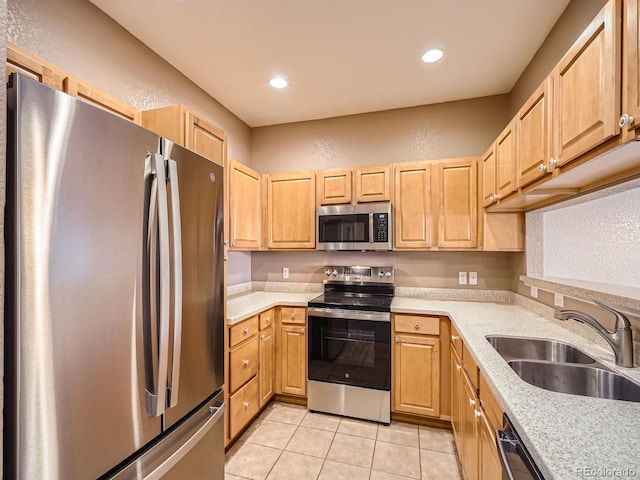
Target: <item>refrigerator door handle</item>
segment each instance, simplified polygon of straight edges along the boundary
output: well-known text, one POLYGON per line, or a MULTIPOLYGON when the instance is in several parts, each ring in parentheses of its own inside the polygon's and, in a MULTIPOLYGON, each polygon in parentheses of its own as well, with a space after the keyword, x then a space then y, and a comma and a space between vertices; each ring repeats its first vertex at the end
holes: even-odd
MULTIPOLYGON (((167 201, 165 160, 160 154, 151 154, 151 172, 155 177, 157 185, 156 191, 159 256, 159 295, 158 307, 159 311, 158 344, 158 361, 157 376, 155 383, 156 394, 147 391, 149 414, 158 417, 164 413, 166 402, 169 338, 170 276, 168 210, 167 201)), ((152 263, 156 260, 151 258, 148 262, 152 263)), ((155 236, 155 231, 150 233, 155 236)))
POLYGON ((173 407, 177 405, 179 388, 181 348, 182 326, 182 245, 180 210, 180 203, 177 168, 176 160, 168 160, 169 181, 171 197, 172 238, 173 244, 173 292, 174 296, 173 301, 173 348, 171 377, 168 389, 168 407, 173 407))
POLYGON ((150 473, 144 477, 144 480, 159 480, 169 471, 197 445, 200 441, 223 416, 225 409, 224 403, 218 407, 210 407, 211 417, 184 443, 168 458, 150 473))

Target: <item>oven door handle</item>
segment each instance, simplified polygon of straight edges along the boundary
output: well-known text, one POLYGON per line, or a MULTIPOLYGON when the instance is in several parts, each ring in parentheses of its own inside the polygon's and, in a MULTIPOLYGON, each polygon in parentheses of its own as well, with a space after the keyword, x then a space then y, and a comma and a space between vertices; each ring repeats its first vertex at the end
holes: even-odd
POLYGON ((344 319, 361 320, 366 320, 386 322, 391 322, 391 316, 389 312, 378 312, 354 310, 348 310, 342 309, 309 307, 307 310, 308 317, 318 317, 344 319))

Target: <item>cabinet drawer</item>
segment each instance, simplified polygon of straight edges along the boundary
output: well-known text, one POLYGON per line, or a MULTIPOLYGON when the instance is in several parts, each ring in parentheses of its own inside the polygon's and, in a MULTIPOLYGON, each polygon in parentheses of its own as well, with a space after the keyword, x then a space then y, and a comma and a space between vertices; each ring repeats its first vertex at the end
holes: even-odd
POLYGON ((252 339, 230 352, 229 364, 230 392, 234 392, 250 379, 258 373, 259 343, 257 334, 252 339))
POLYGON ((258 326, 259 322, 257 314, 256 316, 252 317, 251 318, 231 327, 229 337, 230 347, 234 347, 236 345, 249 338, 258 332, 258 326))
POLYGON ((306 324, 306 308, 302 307, 281 307, 281 323, 306 324))
POLYGON ((259 411, 258 377, 256 377, 236 393, 230 397, 230 406, 229 427, 230 437, 234 438, 259 411))
POLYGON ((271 309, 264 312, 259 315, 259 326, 260 330, 262 330, 272 325, 273 325, 275 317, 275 309, 271 309))
POLYGON ((394 326, 395 332, 414 333, 439 336, 439 331, 440 321, 439 317, 435 317, 411 315, 395 315, 394 320, 394 326))
POLYGON ((451 342, 459 357, 462 357, 463 352, 462 354, 463 343, 460 335, 457 329, 453 323, 451 323, 451 342))
POLYGON ((463 351, 462 356, 462 360, 464 367, 475 390, 477 391, 479 386, 479 369, 474 359, 471 355, 469 350, 467 348, 463 343, 462 349, 463 351))

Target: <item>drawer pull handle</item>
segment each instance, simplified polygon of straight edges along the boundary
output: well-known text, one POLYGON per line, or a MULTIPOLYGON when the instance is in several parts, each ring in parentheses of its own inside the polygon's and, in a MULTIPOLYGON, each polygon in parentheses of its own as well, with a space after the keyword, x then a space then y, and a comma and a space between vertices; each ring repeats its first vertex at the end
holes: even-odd
POLYGON ((248 408, 250 406, 250 402, 244 402, 244 404, 243 404, 245 408, 248 408))
POLYGON ((266 337, 266 335, 264 334, 263 335, 262 333, 261 338, 263 341, 266 337))
POLYGON ((291 319, 295 319, 295 313, 291 313, 290 316, 291 319))
POLYGON ((303 328, 301 328, 300 331, 301 334, 304 334, 305 333, 305 329, 303 328))
POLYGON ((267 317, 266 319, 266 323, 270 323, 270 317, 267 317))
POLYGON ((482 416, 482 412, 476 409, 474 409, 474 417, 480 417, 482 416))
POLYGON ((245 366, 249 366, 250 365, 250 361, 249 359, 245 359, 243 362, 245 366))
POLYGON ((455 342, 456 341, 461 337, 454 335, 452 335, 451 338, 451 340, 455 342))
POLYGON ((395 342, 398 343, 400 342, 399 336, 398 338, 396 335, 395 340, 395 342))
POLYGON ((460 372, 462 370, 462 366, 456 363, 456 371, 460 372))
POLYGON ((414 325, 414 329, 418 329, 420 328, 420 324, 419 323, 415 323, 414 325))
POLYGON ((248 327, 244 329, 244 333, 247 334, 250 332, 250 327, 249 329, 248 327))
POLYGON ((470 398, 469 400, 468 398, 469 404, 469 406, 475 406, 476 402, 476 401, 470 398))

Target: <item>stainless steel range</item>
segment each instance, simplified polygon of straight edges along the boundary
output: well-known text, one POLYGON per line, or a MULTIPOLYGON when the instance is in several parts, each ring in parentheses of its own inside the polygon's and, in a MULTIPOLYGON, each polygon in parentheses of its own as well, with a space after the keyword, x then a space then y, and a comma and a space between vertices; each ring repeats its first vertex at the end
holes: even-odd
POLYGON ((332 413, 390 424, 391 384, 391 304, 394 293, 394 270, 390 267, 348 266, 325 266, 324 294, 308 302, 309 335, 308 340, 308 406, 309 410, 332 413))

